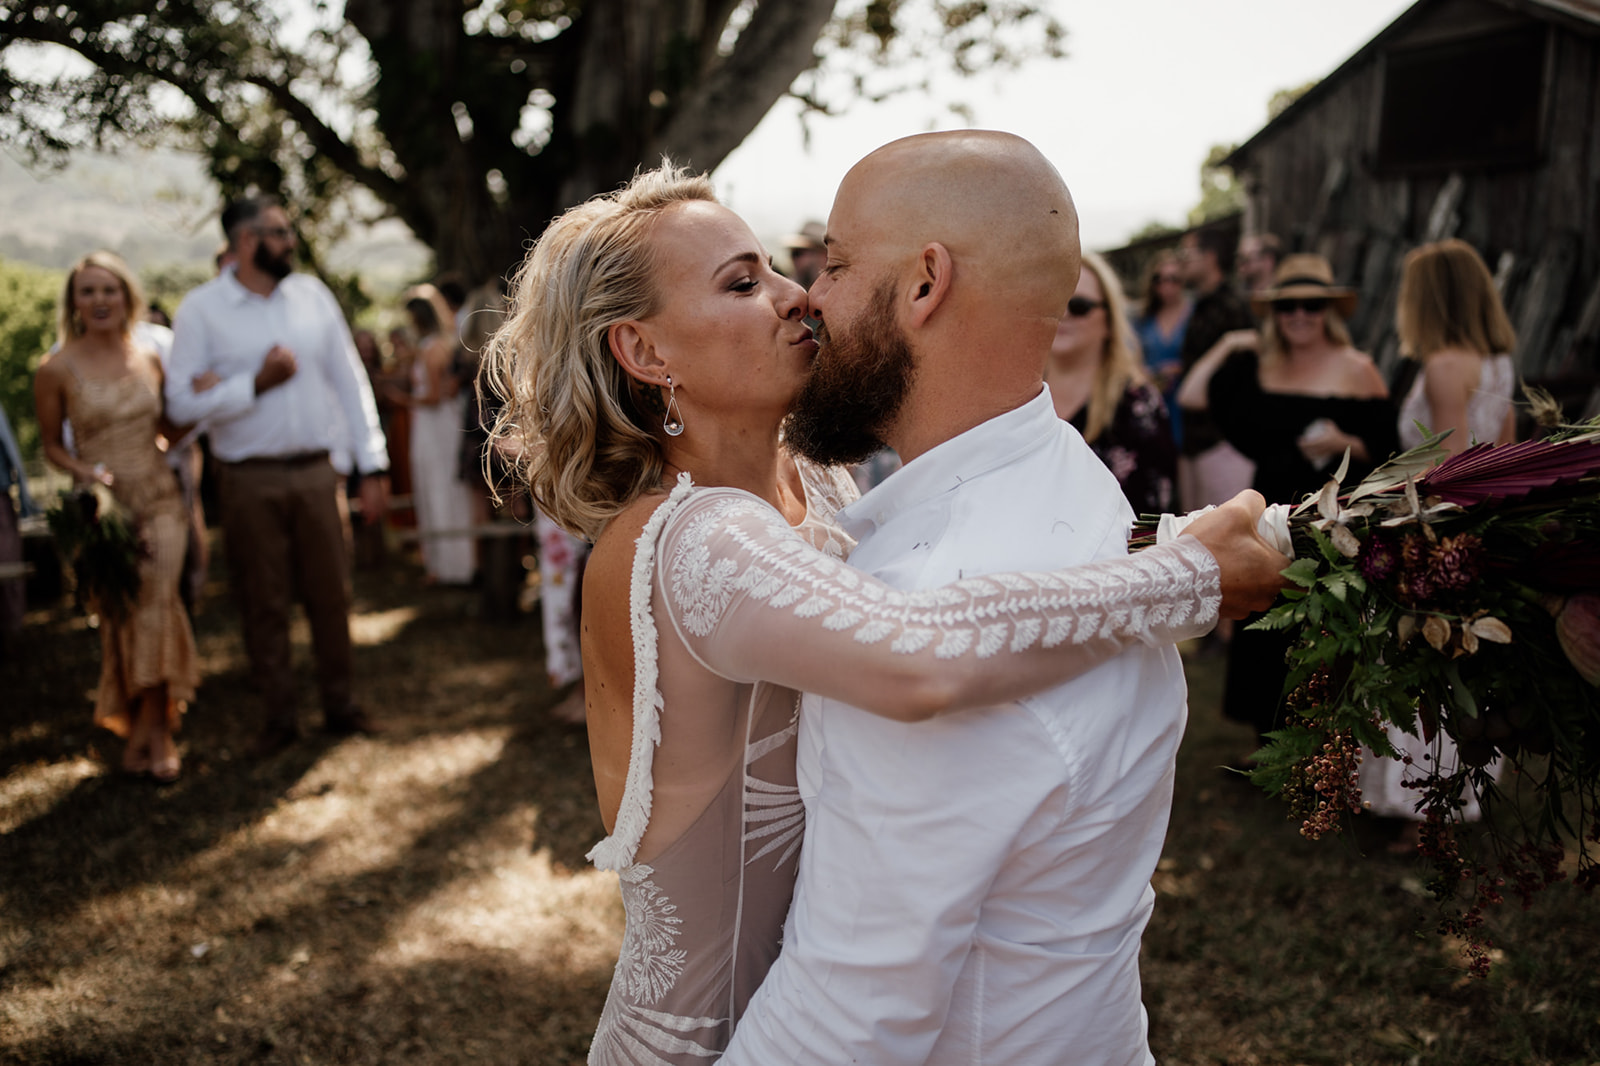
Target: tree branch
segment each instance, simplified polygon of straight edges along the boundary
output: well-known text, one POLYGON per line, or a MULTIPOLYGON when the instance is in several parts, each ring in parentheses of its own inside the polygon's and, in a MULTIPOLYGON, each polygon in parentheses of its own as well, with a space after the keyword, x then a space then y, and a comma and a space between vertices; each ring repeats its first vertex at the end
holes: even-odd
POLYGON ((379 198, 392 203, 404 198, 405 192, 403 184, 379 168, 366 163, 361 159, 357 150, 323 122, 306 103, 294 94, 287 85, 261 75, 249 75, 241 80, 265 91, 277 106, 281 108, 311 140, 313 144, 334 166, 373 191, 379 198))
POLYGON ((672 117, 656 139, 651 152, 664 152, 703 169, 712 169, 736 148, 800 74, 815 64, 814 44, 831 17, 836 0, 790 0, 786 3, 762 2, 735 43, 733 51, 707 73, 704 79, 674 104, 672 117))

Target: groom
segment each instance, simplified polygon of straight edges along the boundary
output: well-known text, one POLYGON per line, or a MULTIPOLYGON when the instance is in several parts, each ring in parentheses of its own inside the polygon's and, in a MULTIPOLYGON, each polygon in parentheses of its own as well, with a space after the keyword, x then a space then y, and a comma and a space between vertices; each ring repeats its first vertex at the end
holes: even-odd
MULTIPOLYGON (((809 694, 800 720, 799 777, 808 823, 782 952, 736 1029, 725 1065, 950 1063, 1024 1066, 1151 1063, 1137 966, 1140 939, 1155 902, 1149 883, 1167 828, 1177 750, 1186 718, 1186 680, 1175 648, 1135 648, 1038 698, 906 726, 809 694)), ((887 443, 907 465, 837 517, 859 541, 850 562, 901 589, 918 589, 1007 569, 1048 569, 1123 555, 1132 514, 1114 478, 1056 412, 1040 380, 1055 328, 1076 283, 1081 257, 1075 209, 1060 176, 1029 142, 1002 133, 969 131, 916 136, 891 143, 860 162, 841 183, 827 229, 828 264, 810 292, 821 351, 785 432, 790 448, 826 463, 858 460, 887 443)), ((1222 573, 1225 610, 1266 604, 1287 561, 1264 544, 1249 565, 1222 573)), ((1232 508, 1253 522, 1259 497, 1232 508)))

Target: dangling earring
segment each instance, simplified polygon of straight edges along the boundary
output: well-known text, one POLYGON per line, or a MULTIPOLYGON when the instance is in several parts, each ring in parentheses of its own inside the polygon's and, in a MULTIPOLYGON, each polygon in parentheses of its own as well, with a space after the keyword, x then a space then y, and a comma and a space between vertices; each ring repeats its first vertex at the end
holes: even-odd
POLYGON ((669 374, 666 380, 669 388, 669 398, 663 423, 663 431, 670 436, 676 437, 682 434, 684 430, 682 416, 675 399, 675 386, 669 374))

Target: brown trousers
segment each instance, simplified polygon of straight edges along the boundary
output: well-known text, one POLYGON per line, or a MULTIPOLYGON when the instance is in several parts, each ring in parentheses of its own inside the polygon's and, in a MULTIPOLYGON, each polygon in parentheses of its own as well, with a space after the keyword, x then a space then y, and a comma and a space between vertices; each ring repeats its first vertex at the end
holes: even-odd
POLYGON ((338 717, 350 710, 352 653, 348 613, 350 604, 348 551, 338 505, 339 476, 325 457, 285 461, 254 460, 221 464, 221 507, 227 555, 253 678, 263 701, 267 726, 292 726, 296 723, 295 688, 291 666, 290 611, 297 592, 308 616, 324 716, 338 717))

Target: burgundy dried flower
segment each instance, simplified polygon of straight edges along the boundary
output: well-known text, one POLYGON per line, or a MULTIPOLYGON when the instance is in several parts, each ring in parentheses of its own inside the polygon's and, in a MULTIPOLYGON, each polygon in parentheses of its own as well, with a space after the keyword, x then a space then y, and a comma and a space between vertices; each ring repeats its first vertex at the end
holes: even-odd
POLYGON ((1456 591, 1470 587, 1477 579, 1481 570, 1482 544, 1480 537, 1465 533, 1452 537, 1444 537, 1433 547, 1428 560, 1427 578, 1429 583, 1438 589, 1456 591))
POLYGON ((1400 549, 1401 572, 1398 583, 1398 594, 1403 602, 1414 605, 1424 603, 1432 599, 1435 589, 1429 573, 1430 554, 1432 546, 1421 533, 1408 533, 1403 539, 1400 549))
POLYGON ((1392 538, 1380 532, 1375 532, 1367 538, 1357 559, 1357 565, 1360 572, 1368 581, 1381 582, 1392 576, 1400 566, 1401 560, 1398 546, 1392 538))

